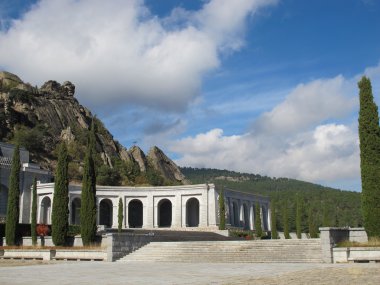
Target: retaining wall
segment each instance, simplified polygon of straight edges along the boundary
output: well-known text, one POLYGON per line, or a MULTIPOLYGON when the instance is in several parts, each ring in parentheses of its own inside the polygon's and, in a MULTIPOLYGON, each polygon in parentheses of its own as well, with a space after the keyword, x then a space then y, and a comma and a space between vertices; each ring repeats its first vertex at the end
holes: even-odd
MULTIPOLYGON (((352 228, 346 227, 348 228, 328 227, 319 228, 320 232, 321 243, 322 251, 322 258, 324 262, 329 263, 333 263, 334 259, 333 248, 340 242, 344 241, 367 242, 368 238, 364 228, 352 228)), ((336 257, 339 258, 341 257, 336 257)))

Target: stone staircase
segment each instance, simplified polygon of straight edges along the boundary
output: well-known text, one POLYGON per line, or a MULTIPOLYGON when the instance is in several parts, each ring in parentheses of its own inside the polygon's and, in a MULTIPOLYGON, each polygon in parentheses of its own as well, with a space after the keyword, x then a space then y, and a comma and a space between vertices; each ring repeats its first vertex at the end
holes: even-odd
POLYGON ((142 261, 147 262, 151 261, 158 262, 166 262, 227 263, 321 263, 322 259, 321 244, 320 239, 307 239, 303 240, 270 240, 248 241, 199 241, 177 242, 153 242, 118 260, 117 262, 142 261))

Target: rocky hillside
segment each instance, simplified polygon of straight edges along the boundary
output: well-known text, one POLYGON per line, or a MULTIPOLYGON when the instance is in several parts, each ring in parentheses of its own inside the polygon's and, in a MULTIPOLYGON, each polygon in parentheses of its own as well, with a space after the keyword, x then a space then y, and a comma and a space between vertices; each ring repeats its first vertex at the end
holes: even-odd
POLYGON ((151 184, 155 185, 174 184, 180 184, 185 182, 185 178, 177 166, 157 147, 152 147, 147 156, 138 146, 134 146, 129 150, 116 141, 100 120, 93 116, 89 110, 80 104, 75 97, 75 87, 71 82, 67 81, 62 84, 51 80, 46 82, 39 88, 23 82, 18 76, 7 72, 0 72, 0 141, 18 143, 28 149, 31 153, 31 158, 45 168, 54 170, 56 162, 56 152, 57 146, 62 140, 67 142, 71 159, 69 170, 72 180, 81 181, 82 161, 84 156, 87 134, 90 125, 93 119, 96 127, 98 162, 98 182, 102 184, 119 185, 151 184))

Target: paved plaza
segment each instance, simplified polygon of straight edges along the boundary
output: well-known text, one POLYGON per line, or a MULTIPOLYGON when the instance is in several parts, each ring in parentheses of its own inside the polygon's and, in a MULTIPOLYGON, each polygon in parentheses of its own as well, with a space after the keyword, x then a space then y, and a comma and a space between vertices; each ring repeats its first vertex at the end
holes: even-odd
POLYGON ((261 263, 251 264, 179 263, 145 263, 140 262, 118 263, 94 262, 65 262, 47 263, 32 261, 0 261, 0 284, 4 285, 9 284, 115 284, 230 284, 363 284, 380 284, 380 264, 297 264, 287 263, 267 264, 261 263))

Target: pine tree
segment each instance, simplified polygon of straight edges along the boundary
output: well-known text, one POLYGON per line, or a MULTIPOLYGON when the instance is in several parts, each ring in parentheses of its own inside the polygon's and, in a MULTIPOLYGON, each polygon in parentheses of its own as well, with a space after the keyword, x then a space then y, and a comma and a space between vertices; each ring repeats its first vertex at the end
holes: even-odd
POLYGON ((81 220, 81 234, 83 245, 87 246, 88 245, 95 241, 97 227, 96 224, 96 215, 97 211, 96 206, 96 179, 94 158, 95 152, 95 142, 96 144, 94 123, 93 121, 91 128, 84 163, 84 168, 82 186, 81 201, 82 201, 80 214, 81 220))
POLYGON ((33 181, 32 196, 32 200, 31 219, 31 230, 32 244, 35 246, 37 243, 37 234, 36 230, 37 224, 37 181, 35 176, 33 181))
POLYGON ((259 239, 260 238, 263 236, 263 233, 261 221, 260 208, 259 203, 256 203, 255 208, 255 227, 256 235, 259 239))
POLYGON ((13 154, 11 169, 9 187, 7 207, 6 226, 5 234, 6 236, 6 245, 15 245, 16 239, 16 229, 18 224, 19 218, 19 207, 20 185, 20 167, 21 169, 20 160, 20 156, 19 145, 16 145, 13 154))
POLYGON ((288 205, 286 199, 284 204, 283 211, 283 217, 284 231, 284 235, 285 239, 290 239, 289 228, 289 220, 288 205))
POLYGON ((297 193, 296 200, 296 230, 297 238, 300 239, 302 238, 302 231, 301 227, 302 217, 302 203, 301 199, 297 193))
POLYGON ((224 192, 225 191, 221 190, 219 198, 219 220, 220 218, 219 225, 219 230, 225 230, 225 207, 224 192))
POLYGON ((274 199, 271 204, 271 228, 272 232, 271 233, 272 239, 278 239, 277 225, 276 212, 276 205, 274 199))
POLYGON ((380 134, 378 108, 374 101, 370 79, 364 76, 358 84, 360 91, 359 95, 360 99, 359 124, 360 153, 361 165, 362 195, 362 209, 365 229, 367 233, 368 237, 380 237, 380 167, 380 134))
POLYGON ((123 215, 123 203, 121 198, 119 198, 118 211, 118 232, 120 233, 122 231, 123 215))
POLYGON ((329 227, 331 224, 329 214, 328 208, 326 203, 323 204, 323 208, 322 225, 324 227, 329 227))
POLYGON ((68 153, 67 148, 65 143, 61 143, 59 150, 57 167, 55 175, 54 196, 53 206, 52 211, 52 238, 53 242, 56 246, 60 246, 64 245, 68 230, 68 224, 69 212, 68 205, 69 201, 68 192, 68 153))

